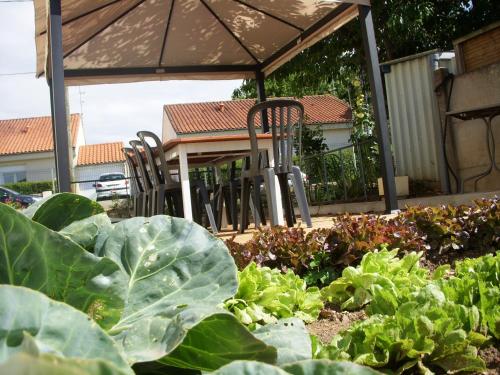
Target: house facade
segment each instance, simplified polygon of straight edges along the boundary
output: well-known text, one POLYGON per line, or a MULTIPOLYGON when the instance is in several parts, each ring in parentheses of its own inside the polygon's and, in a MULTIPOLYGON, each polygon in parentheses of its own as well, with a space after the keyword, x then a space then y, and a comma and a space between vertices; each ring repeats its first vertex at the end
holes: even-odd
MULTIPOLYGON (((227 101, 179 104, 165 105, 163 115, 163 142, 176 138, 208 136, 226 134, 248 134, 246 123, 247 113, 255 103, 253 99, 227 101)), ((352 111, 348 104, 332 95, 316 95, 314 96, 306 96, 298 100, 304 105, 305 115, 304 126, 321 127, 329 150, 348 145, 352 130, 352 111)))
POLYGON ((95 192, 94 184, 101 174, 110 173, 123 173, 128 177, 128 171, 126 167, 125 158, 122 151, 124 146, 122 142, 113 142, 111 143, 85 145, 81 146, 79 152, 75 170, 75 181, 79 181, 78 186, 79 193, 88 196, 92 196, 95 192))
MULTIPOLYGON (((25 181, 49 181, 56 178, 51 116, 45 117, 38 117, 0 120, 0 185, 25 181)), ((85 141, 80 114, 70 114, 70 137, 72 152, 71 159, 71 168, 75 167, 80 147, 85 144, 85 141)))

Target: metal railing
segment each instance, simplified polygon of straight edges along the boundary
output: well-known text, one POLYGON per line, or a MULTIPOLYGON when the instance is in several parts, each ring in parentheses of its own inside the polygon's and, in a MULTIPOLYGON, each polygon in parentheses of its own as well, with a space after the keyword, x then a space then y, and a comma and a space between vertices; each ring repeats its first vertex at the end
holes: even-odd
POLYGON ((301 171, 307 175, 306 182, 306 189, 310 205, 318 205, 342 202, 366 201, 378 198, 377 181, 379 174, 378 149, 373 141, 368 140, 359 143, 353 144, 302 158, 301 171))

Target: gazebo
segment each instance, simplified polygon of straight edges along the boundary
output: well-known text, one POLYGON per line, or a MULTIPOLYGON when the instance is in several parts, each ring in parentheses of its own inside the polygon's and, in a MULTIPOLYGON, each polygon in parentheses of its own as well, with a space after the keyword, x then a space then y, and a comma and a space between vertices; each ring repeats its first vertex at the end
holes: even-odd
POLYGON ((270 74, 305 49, 337 30, 345 24, 359 16, 363 37, 374 108, 387 212, 398 209, 384 98, 371 10, 369 0, 338 1, 334 0, 73 0, 34 0, 35 11, 37 60, 37 76, 45 76, 50 88, 57 176, 59 191, 71 191, 65 96, 65 85, 76 85, 180 79, 198 80, 256 78, 259 101, 265 100, 264 79, 270 74))

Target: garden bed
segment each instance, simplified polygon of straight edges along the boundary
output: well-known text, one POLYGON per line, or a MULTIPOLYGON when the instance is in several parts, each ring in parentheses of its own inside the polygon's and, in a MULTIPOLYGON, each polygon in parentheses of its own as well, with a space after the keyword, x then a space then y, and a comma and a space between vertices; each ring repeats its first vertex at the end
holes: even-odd
POLYGON ((93 375, 110 374, 262 374, 379 374, 372 369, 390 374, 481 372, 496 373, 499 364, 500 314, 500 232, 500 214, 497 199, 479 201, 470 206, 410 209, 390 219, 376 216, 342 216, 333 220, 331 228, 305 232, 302 228, 260 230, 248 243, 222 242, 197 225, 180 219, 163 216, 127 219, 114 225, 98 203, 73 194, 55 194, 21 213, 0 203, 0 310, 3 327, 0 331, 0 373, 77 373, 93 375))

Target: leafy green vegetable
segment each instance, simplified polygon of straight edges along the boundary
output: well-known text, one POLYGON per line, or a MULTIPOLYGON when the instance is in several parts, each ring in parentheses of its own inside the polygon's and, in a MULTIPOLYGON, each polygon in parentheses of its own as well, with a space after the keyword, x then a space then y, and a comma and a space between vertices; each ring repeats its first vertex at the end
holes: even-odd
POLYGON ((254 263, 252 263, 239 273, 239 288, 235 297, 226 301, 225 307, 239 318, 241 322, 253 328, 260 324, 265 324, 277 321, 277 319, 296 317, 306 322, 311 322, 316 320, 323 306, 319 289, 315 287, 307 288, 306 283, 290 270, 285 275, 276 269, 271 269, 267 267, 259 267, 254 263))
POLYGON ((387 368, 400 372, 415 366, 425 369, 430 365, 440 367, 449 372, 466 371, 481 371, 485 369, 485 364, 477 355, 477 348, 473 345, 478 342, 482 344, 487 338, 476 335, 469 336, 464 328, 465 322, 475 329, 479 322, 479 315, 476 309, 470 309, 446 300, 445 296, 437 286, 429 284, 414 295, 414 300, 401 304, 393 316, 375 315, 364 321, 356 323, 345 332, 334 337, 330 346, 324 347, 319 356, 337 360, 351 360, 357 363, 374 367, 387 368))
POLYGON ((125 297, 126 276, 111 259, 96 257, 63 236, 29 219, 15 210, 0 203, 0 283, 27 287, 44 293, 51 298, 64 302, 86 313, 103 327, 110 327, 118 321, 124 305, 125 297))
POLYGON ((305 360, 286 365, 281 368, 257 362, 247 361, 235 361, 213 373, 215 375, 233 375, 237 374, 254 375, 307 375, 379 375, 380 373, 374 370, 353 363, 343 362, 335 362, 327 360, 305 360))
POLYGON ((66 227, 72 223, 104 212, 104 210, 100 204, 94 201, 80 195, 68 193, 59 193, 48 197, 32 205, 25 210, 24 214, 31 219, 53 230, 58 231, 66 227))
POLYGON ((277 348, 278 352, 278 356, 276 364, 280 366, 289 363, 312 358, 312 349, 311 340, 304 324, 300 319, 294 318, 280 320, 276 323, 272 323, 259 328, 253 332, 255 336, 267 344, 277 348))
POLYGON ((354 363, 344 362, 335 362, 327 360, 308 360, 304 361, 298 362, 283 366, 283 369, 287 372, 293 375, 379 375, 379 372, 367 367, 364 367, 354 363))
POLYGON ((128 373, 122 371, 110 363, 102 360, 79 359, 71 358, 64 358, 47 354, 35 356, 20 352, 11 357, 4 363, 0 365, 0 373, 12 375, 105 375, 123 375, 128 373))
POLYGON ((476 259, 468 259, 456 263, 455 268, 455 275, 447 279, 437 280, 436 283, 443 292, 448 300, 471 308, 478 307, 481 317, 481 325, 483 333, 490 332, 498 339, 500 338, 500 251, 495 256, 490 254, 476 259))
POLYGON ((270 363, 275 363, 277 356, 276 349, 270 345, 274 343, 261 337, 252 335, 233 315, 226 313, 216 315, 213 315, 203 320, 196 326, 190 329, 183 341, 175 350, 166 357, 160 360, 162 363, 180 368, 191 368, 207 371, 213 371, 235 360, 242 358, 270 363))
POLYGON ((96 243, 99 236, 104 240, 104 234, 112 230, 112 226, 111 221, 105 212, 101 214, 98 214, 82 220, 76 221, 59 231, 59 233, 75 242, 90 252, 94 252, 96 247, 96 243))
POLYGON ((179 347, 171 361, 181 361, 193 350, 204 353, 188 363, 193 368, 213 369, 232 360, 249 358, 272 362, 276 360, 276 350, 253 337, 232 315, 216 306, 236 293, 237 281, 235 265, 223 243, 197 225, 184 220, 160 216, 148 219, 137 218, 122 222, 99 233, 96 241, 104 258, 100 258, 88 252, 66 237, 30 220, 12 209, 0 204, 0 258, 0 281, 25 286, 39 290, 56 299, 69 303, 88 314, 102 325, 123 349, 131 363, 161 359, 179 347), (197 341, 191 346, 178 347, 193 328, 193 335, 205 336, 205 340, 197 341), (226 337, 214 335, 213 331, 229 331, 226 337), (220 355, 222 345, 233 357, 220 355), (217 339, 228 340, 216 343, 217 339))
POLYGON ((392 315, 410 292, 417 290, 428 283, 428 270, 419 267, 419 261, 422 253, 410 253, 401 259, 397 258, 398 249, 390 251, 384 250, 368 253, 363 258, 358 268, 348 267, 344 269, 342 276, 321 291, 322 297, 346 310, 357 310, 370 303, 368 310, 372 313, 383 313, 392 315))
MULTIPOLYGON (((113 340, 97 325, 81 312, 63 303, 51 300, 43 294, 26 288, 7 285, 0 285, 0 348, 0 363, 4 362, 10 357, 19 352, 25 352, 32 353, 38 351, 44 353, 51 353, 63 358, 101 359, 112 363, 125 373, 132 373, 119 348, 113 340)), ((13 365, 19 362, 14 361, 13 365)))

